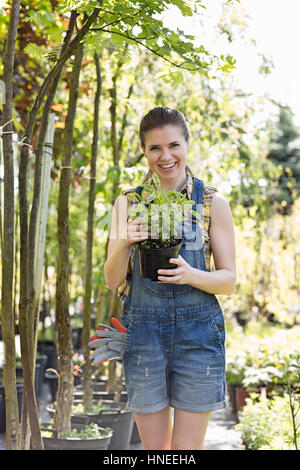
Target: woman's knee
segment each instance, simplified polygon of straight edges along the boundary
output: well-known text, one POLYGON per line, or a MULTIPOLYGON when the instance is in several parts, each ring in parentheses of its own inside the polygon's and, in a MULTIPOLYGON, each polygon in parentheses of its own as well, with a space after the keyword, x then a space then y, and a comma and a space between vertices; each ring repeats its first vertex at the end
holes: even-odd
POLYGON ((179 409, 175 409, 174 420, 174 424, 171 445, 172 450, 203 450, 204 444, 205 436, 211 413, 209 412, 187 412, 179 409))
POLYGON ((135 419, 144 450, 170 450, 171 448, 172 427, 171 412, 169 408, 165 408, 165 409, 155 413, 146 414, 134 413, 135 419))

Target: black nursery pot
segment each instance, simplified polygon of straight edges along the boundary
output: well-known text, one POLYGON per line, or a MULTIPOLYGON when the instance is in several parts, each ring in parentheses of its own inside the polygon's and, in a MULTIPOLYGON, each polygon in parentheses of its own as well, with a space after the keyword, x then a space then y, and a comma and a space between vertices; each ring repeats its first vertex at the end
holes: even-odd
POLYGON ((145 246, 138 245, 140 272, 142 277, 147 277, 154 281, 158 281, 158 276, 157 269, 173 269, 177 267, 175 264, 169 263, 169 258, 177 258, 181 247, 184 240, 179 240, 177 245, 167 248, 156 248, 152 249, 144 247, 145 246))

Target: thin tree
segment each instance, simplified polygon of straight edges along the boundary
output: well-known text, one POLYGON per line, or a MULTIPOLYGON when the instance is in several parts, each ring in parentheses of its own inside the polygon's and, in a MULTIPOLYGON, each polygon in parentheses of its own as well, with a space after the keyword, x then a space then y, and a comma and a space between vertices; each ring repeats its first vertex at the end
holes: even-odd
POLYGON ((70 322, 68 280, 69 282, 69 245, 70 241, 69 226, 69 191, 71 178, 73 133, 77 102, 79 79, 83 55, 83 44, 79 43, 76 51, 70 84, 68 110, 65 127, 64 138, 64 146, 59 188, 58 205, 58 246, 57 269, 56 294, 56 318, 58 330, 59 360, 59 384, 57 398, 57 403, 54 421, 54 426, 58 433, 58 438, 64 433, 69 434, 71 429, 71 422, 70 418, 73 399, 73 385, 74 380, 72 359, 73 355, 72 334, 70 322))
POLYGON ((15 219, 14 196, 14 159, 12 133, 13 133, 12 115, 13 99, 13 91, 12 87, 16 37, 20 11, 20 0, 12 0, 8 33, 3 63, 3 74, 5 89, 5 101, 3 104, 3 118, 5 126, 2 137, 3 141, 4 181, 4 202, 2 264, 2 294, 1 298, 2 318, 2 332, 5 349, 4 380, 6 407, 6 449, 11 450, 18 450, 19 425, 19 419, 17 393, 16 378, 16 360, 13 303, 13 281, 14 259, 14 223, 15 219))
POLYGON ((75 36, 71 39, 77 13, 71 12, 69 27, 60 55, 55 65, 46 76, 31 108, 25 128, 23 140, 25 145, 21 146, 19 173, 20 234, 20 292, 19 315, 22 356, 22 363, 26 365, 23 371, 25 384, 32 391, 27 393, 30 403, 26 399, 26 392, 22 412, 22 448, 28 448, 28 414, 39 441, 38 447, 33 443, 33 448, 41 448, 41 443, 38 422, 37 409, 32 386, 35 357, 36 330, 39 299, 35 299, 34 284, 34 267, 32 262, 34 258, 37 212, 40 196, 42 154, 44 145, 47 126, 47 119, 59 80, 62 68, 86 34, 91 26, 97 19, 100 9, 96 8, 86 20, 75 36), (27 172, 29 152, 29 145, 32 140, 38 112, 45 96, 49 92, 43 111, 37 148, 35 152, 36 156, 36 163, 32 211, 30 215, 30 226, 28 232, 27 193, 27 172))
MULTIPOLYGON (((36 328, 37 323, 38 303, 39 299, 35 299, 34 284, 34 268, 33 263, 35 247, 35 238, 37 222, 37 211, 40 198, 41 178, 41 165, 49 112, 52 104, 62 68, 98 16, 99 9, 95 9, 72 40, 72 37, 77 12, 71 12, 69 26, 61 52, 57 62, 46 77, 36 97, 28 118, 25 129, 24 143, 30 143, 32 139, 38 112, 45 96, 49 92, 43 111, 40 130, 36 152, 36 163, 32 211, 30 215, 30 226, 28 231, 27 194, 27 173, 29 150, 28 145, 23 145, 20 152, 19 181, 20 227, 20 292, 19 315, 23 371, 25 386, 30 388, 25 396, 22 412, 22 433, 21 448, 27 448, 29 438, 27 413, 29 417, 30 423, 34 428, 39 444, 33 444, 34 448, 42 447, 38 423, 37 409, 34 391, 32 387, 35 358, 36 328), (25 397, 29 397, 30 404, 25 397)), ((34 436, 32 442, 36 442, 34 436)))
POLYGON ((83 371, 84 407, 86 411, 92 403, 92 395, 91 364, 89 360, 90 351, 88 344, 91 327, 91 304, 92 282, 92 254, 94 231, 94 218, 96 186, 96 165, 98 149, 99 131, 99 109, 102 83, 100 59, 99 54, 95 53, 94 59, 96 70, 96 90, 94 102, 93 137, 91 156, 91 167, 90 176, 89 195, 88 218, 87 238, 86 247, 86 260, 85 283, 84 305, 83 318, 82 346, 85 364, 83 371))
MULTIPOLYGON (((122 145, 127 121, 128 103, 133 90, 133 85, 130 85, 128 93, 127 100, 122 120, 121 128, 118 137, 117 128, 117 86, 118 80, 122 71, 122 67, 124 63, 123 57, 121 57, 118 62, 112 79, 112 87, 110 90, 111 104, 110 108, 111 120, 111 138, 113 154, 113 161, 114 167, 119 167, 120 158, 121 158, 122 145)), ((118 298, 118 292, 116 288, 111 294, 110 297, 108 316, 110 320, 113 316, 120 317, 121 308, 121 304, 118 298)), ((109 361, 109 374, 107 386, 108 391, 120 392, 120 385, 116 379, 116 361, 109 361)), ((120 171, 118 177, 113 179, 112 189, 111 204, 113 205, 118 194, 120 182, 120 171)), ((124 56, 125 56, 129 46, 126 42, 124 50, 124 56)), ((106 254, 107 256, 108 240, 107 238, 106 247, 106 254)))

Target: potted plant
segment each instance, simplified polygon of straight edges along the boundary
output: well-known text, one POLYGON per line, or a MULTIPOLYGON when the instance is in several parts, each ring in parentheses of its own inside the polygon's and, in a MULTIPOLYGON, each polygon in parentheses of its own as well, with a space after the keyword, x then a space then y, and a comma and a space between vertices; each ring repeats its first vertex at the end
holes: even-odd
POLYGON ((113 430, 107 427, 105 428, 99 427, 96 423, 86 424, 88 423, 73 425, 72 430, 69 436, 64 436, 58 437, 57 432, 53 427, 52 423, 48 423, 46 424, 42 424, 41 429, 45 450, 107 450, 108 446, 113 435, 113 430))
MULTIPOLYGON (((109 444, 108 445, 108 450, 128 450, 132 433, 133 425, 133 415, 132 411, 128 410, 125 403, 118 403, 111 401, 100 401, 94 400, 91 406, 85 411, 82 400, 74 400, 72 406, 71 421, 71 425, 75 427, 86 425, 96 424, 103 428, 109 428, 113 430, 113 435, 109 444)), ((46 408, 50 416, 54 416, 55 410, 55 404, 51 404, 46 408)))
POLYGON ((150 278, 152 280, 157 281, 157 270, 161 268, 164 269, 171 269, 177 267, 173 264, 169 263, 169 259, 177 257, 183 242, 182 231, 191 221, 191 216, 194 215, 197 219, 201 220, 201 215, 192 209, 195 203, 193 200, 188 200, 185 194, 180 193, 175 190, 170 191, 166 194, 160 183, 157 173, 153 173, 153 179, 155 186, 144 184, 141 185, 142 189, 141 194, 138 193, 126 195, 134 203, 129 210, 130 219, 141 218, 142 223, 148 224, 151 230, 151 238, 137 243, 139 254, 139 259, 141 276, 150 278))

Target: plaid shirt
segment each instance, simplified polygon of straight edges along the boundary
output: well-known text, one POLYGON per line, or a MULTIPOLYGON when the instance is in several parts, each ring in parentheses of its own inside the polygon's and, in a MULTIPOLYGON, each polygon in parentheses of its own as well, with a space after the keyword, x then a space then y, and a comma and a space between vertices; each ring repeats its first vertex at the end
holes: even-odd
MULTIPOLYGON (((201 220, 203 228, 204 243, 203 247, 205 259, 206 270, 210 272, 211 268, 210 262, 211 260, 211 250, 209 234, 210 222, 210 208, 213 194, 218 190, 212 186, 205 185, 203 195, 203 205, 202 220, 201 220)), ((134 243, 131 247, 126 280, 118 287, 118 297, 121 302, 124 302, 127 298, 131 287, 134 257, 136 246, 134 243)), ((190 200, 193 192, 193 179, 190 172, 186 171, 186 180, 179 192, 186 194, 188 199, 190 200)), ((135 192, 135 188, 122 191, 122 194, 125 195, 131 192, 135 192)), ((149 184, 155 186, 152 178, 149 184)), ((129 200, 128 201, 130 205, 135 203, 129 200)))

